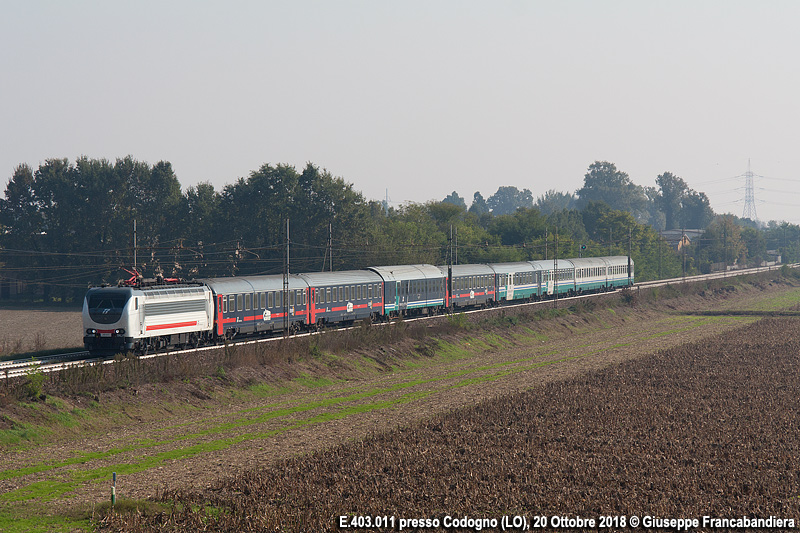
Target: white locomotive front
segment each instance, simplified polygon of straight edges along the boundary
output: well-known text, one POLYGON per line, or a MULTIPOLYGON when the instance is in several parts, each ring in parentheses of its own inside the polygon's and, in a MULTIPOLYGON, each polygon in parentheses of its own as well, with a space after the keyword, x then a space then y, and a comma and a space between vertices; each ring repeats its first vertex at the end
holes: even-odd
POLYGON ((209 288, 201 285, 156 285, 149 287, 133 287, 127 286, 94 288, 89 290, 85 298, 83 308, 84 346, 93 354, 110 354, 130 352, 142 353, 171 346, 196 346, 210 339, 213 325, 213 298, 209 288))

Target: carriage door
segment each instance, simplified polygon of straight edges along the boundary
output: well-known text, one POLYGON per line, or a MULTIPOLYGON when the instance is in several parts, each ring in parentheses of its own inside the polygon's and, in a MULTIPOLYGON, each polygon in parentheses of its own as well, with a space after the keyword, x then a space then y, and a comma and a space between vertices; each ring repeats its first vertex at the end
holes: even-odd
POLYGON ((134 297, 134 310, 139 329, 139 335, 143 335, 144 331, 144 296, 140 297, 136 296, 138 297, 134 297))
POLYGON ((515 274, 509 273, 507 276, 507 285, 506 296, 507 300, 514 300, 514 282, 515 274))

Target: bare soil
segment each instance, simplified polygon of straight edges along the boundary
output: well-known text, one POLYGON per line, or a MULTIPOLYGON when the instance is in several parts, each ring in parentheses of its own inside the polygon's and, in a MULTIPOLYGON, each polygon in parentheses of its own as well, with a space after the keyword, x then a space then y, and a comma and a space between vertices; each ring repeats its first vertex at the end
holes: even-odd
MULTIPOLYGON (((202 528, 253 532, 286 528, 311 531, 334 530, 339 516, 391 514, 397 518, 497 517, 503 514, 594 519, 606 516, 680 518, 775 518, 797 520, 800 516, 800 445, 794 437, 800 428, 800 360, 800 318, 766 319, 721 335, 678 346, 600 370, 550 382, 524 392, 509 393, 405 427, 388 431, 316 454, 230 476, 205 491, 182 490, 168 496, 179 501, 181 510, 168 518, 178 532, 202 528), (214 513, 201 510, 212 505, 214 513)), ((117 523, 107 522, 111 530, 161 531, 166 514, 146 518, 134 515, 117 523)), ((729 529, 694 525, 693 531, 729 529)), ((627 524, 617 523, 613 530, 628 530, 627 524)), ((596 526, 569 530, 598 530, 596 526)))
POLYGON ((13 354, 55 349, 79 347, 83 345, 81 310, 51 309, 31 310, 0 308, 0 356, 13 354))

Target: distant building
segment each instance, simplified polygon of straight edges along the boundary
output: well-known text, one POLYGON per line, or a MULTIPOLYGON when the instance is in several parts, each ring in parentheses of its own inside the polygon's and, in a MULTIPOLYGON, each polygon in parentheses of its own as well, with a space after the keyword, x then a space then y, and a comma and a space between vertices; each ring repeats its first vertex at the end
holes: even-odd
POLYGON ((27 287, 27 283, 22 280, 0 277, 0 299, 13 299, 24 293, 27 287))
POLYGON ((675 250, 680 251, 685 246, 691 245, 692 241, 698 238, 703 234, 705 230, 695 229, 687 229, 685 230, 678 229, 659 231, 660 236, 675 250))

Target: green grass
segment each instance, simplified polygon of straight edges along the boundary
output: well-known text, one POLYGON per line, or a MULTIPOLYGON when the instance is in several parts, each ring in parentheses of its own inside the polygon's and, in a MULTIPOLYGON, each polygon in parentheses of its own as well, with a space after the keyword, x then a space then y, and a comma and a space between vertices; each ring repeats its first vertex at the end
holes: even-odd
POLYGON ((20 507, 18 506, 12 509, 5 508, 0 510, 0 530, 4 533, 70 533, 74 531, 93 531, 89 516, 50 515, 39 509, 31 509, 26 506, 20 507))
POLYGON ((37 426, 24 423, 14 423, 14 427, 10 429, 0 430, 0 446, 7 449, 24 449, 33 444, 37 444, 45 440, 53 431, 37 426))
POLYGON ((800 288, 794 288, 765 298, 748 306, 750 309, 761 311, 782 309, 795 306, 800 304, 800 288))

